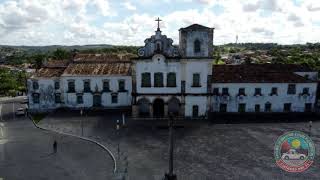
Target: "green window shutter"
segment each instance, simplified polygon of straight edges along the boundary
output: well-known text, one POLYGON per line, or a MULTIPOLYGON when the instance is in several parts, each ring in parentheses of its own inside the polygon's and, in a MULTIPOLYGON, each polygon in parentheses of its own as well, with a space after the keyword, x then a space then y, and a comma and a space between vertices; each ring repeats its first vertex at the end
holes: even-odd
POLYGON ((197 74, 193 74, 193 86, 196 87, 200 87, 200 74, 196 73, 197 74))
POLYGON ((168 73, 167 78, 167 86, 170 87, 176 87, 176 74, 174 73, 168 73))
POLYGON ((144 87, 151 87, 151 78, 150 73, 142 73, 142 79, 141 86, 144 87))
POLYGON ((163 87, 163 74, 161 73, 155 73, 154 76, 154 87, 163 87))

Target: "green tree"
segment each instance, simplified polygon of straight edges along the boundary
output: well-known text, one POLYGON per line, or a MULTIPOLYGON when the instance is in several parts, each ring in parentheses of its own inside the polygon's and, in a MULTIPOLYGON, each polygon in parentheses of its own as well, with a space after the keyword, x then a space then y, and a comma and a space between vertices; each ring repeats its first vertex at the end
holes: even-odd
POLYGON ((46 55, 42 54, 37 54, 32 57, 31 58, 34 65, 36 69, 40 69, 43 63, 46 58, 46 55))
POLYGON ((26 86, 25 82, 26 78, 26 73, 23 71, 13 71, 9 69, 3 68, 1 68, 0 71, 0 95, 15 95, 17 91, 24 92, 26 91, 26 86))
POLYGON ((71 56, 71 52, 61 48, 57 48, 52 54, 53 59, 60 60, 69 59, 71 56))
POLYGON ((9 91, 10 90, 15 89, 16 85, 16 82, 14 77, 10 72, 8 69, 0 69, 0 94, 4 95, 8 93, 9 91))

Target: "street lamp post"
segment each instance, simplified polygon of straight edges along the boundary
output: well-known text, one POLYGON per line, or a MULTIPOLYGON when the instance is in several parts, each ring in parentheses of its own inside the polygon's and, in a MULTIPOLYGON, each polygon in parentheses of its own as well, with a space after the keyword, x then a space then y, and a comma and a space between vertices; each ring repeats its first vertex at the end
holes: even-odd
POLYGON ((83 121, 82 117, 83 113, 83 109, 80 110, 81 120, 81 134, 83 137, 83 121))
POLYGON ((169 118, 169 172, 165 174, 165 176, 164 180, 177 180, 177 178, 175 174, 173 172, 173 150, 174 146, 173 139, 173 117, 172 113, 170 113, 169 118))
POLYGON ((120 128, 124 127, 120 125, 120 120, 117 120, 116 123, 116 132, 118 139, 117 150, 118 162, 116 176, 117 176, 116 179, 119 180, 125 180, 128 174, 128 159, 126 155, 123 156, 123 159, 121 159, 120 147, 120 143, 122 139, 122 135, 124 134, 120 134, 120 128), (120 161, 123 161, 121 164, 120 161))
POLYGON ((118 162, 120 159, 120 131, 119 133, 120 127, 120 122, 121 121, 117 120, 116 125, 117 137, 119 138, 118 141, 117 148, 118 158, 118 162))
POLYGON ((312 121, 309 121, 309 135, 311 138, 312 133, 311 135, 312 125, 312 121))

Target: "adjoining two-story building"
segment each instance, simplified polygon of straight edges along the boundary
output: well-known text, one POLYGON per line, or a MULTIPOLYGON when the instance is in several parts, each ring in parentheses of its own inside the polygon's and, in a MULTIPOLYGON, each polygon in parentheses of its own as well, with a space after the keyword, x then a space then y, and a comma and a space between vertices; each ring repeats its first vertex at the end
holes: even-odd
POLYGON ((32 111, 45 111, 63 107, 74 109, 85 109, 94 107, 99 108, 103 107, 108 108, 131 108, 131 91, 132 87, 131 70, 131 63, 125 56, 124 58, 115 56, 101 55, 79 54, 74 57, 72 61, 66 63, 65 66, 58 67, 54 64, 50 66, 45 65, 34 74, 28 81, 28 87, 29 109, 32 111))
POLYGON ((213 65, 212 90, 211 102, 213 102, 212 111, 215 112, 302 112, 306 111, 309 112, 313 111, 316 98, 318 73, 306 66, 301 65, 269 64, 244 64, 240 65, 213 65))
POLYGON ((213 43, 214 29, 196 24, 179 29, 179 45, 173 45, 173 40, 164 35, 158 27, 154 35, 144 41, 146 45, 139 49, 136 57, 99 54, 77 54, 62 65, 45 65, 34 74, 28 81, 29 110, 34 111, 44 111, 53 110, 61 107, 75 109, 89 108, 110 109, 130 109, 133 118, 142 118, 166 117, 171 113, 183 117, 197 117, 206 116, 211 112, 295 112, 314 111, 316 99, 318 72, 302 65, 256 64, 230 65, 213 65, 213 43))

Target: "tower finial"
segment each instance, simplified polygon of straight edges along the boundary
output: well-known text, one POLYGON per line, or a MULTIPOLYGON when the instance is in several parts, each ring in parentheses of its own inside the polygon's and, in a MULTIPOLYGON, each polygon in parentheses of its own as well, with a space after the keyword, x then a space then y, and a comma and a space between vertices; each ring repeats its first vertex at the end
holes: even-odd
POLYGON ((157 31, 160 31, 160 21, 162 21, 159 17, 154 21, 157 21, 157 31))

